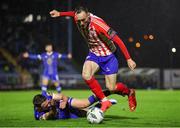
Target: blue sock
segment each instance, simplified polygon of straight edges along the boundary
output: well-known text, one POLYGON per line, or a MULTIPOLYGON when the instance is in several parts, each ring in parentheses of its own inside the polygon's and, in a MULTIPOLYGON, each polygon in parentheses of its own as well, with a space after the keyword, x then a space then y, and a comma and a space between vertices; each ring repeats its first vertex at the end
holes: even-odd
POLYGON ((56 88, 57 92, 60 93, 61 91, 61 86, 59 84, 56 88))
POLYGON ((90 103, 91 104, 92 104, 98 101, 98 99, 93 95, 91 95, 88 99, 90 103))
POLYGON ((43 85, 41 86, 42 94, 42 95, 46 95, 47 87, 48 86, 43 85))

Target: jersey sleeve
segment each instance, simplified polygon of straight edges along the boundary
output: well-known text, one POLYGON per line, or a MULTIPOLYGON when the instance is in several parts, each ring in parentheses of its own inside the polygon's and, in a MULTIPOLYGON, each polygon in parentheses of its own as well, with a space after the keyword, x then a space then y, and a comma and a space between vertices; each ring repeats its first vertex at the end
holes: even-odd
POLYGON ((70 11, 66 12, 60 12, 60 16, 67 16, 74 17, 75 16, 75 12, 73 11, 70 11))
POLYGON ((45 113, 46 112, 38 112, 36 107, 34 107, 34 116, 36 120, 40 120, 43 116, 45 113))
POLYGON ((99 34, 103 34, 110 40, 111 40, 116 43, 121 50, 126 59, 126 60, 131 58, 127 49, 122 40, 118 37, 116 32, 111 28, 103 21, 96 20, 95 23, 96 29, 98 33, 99 34))
POLYGON ((40 60, 42 59, 42 55, 40 54, 29 54, 29 58, 31 59, 40 60))
POLYGON ((121 39, 116 35, 115 35, 113 39, 113 40, 120 48, 122 52, 126 59, 127 60, 131 58, 129 53, 125 45, 121 39))
POLYGON ((69 57, 67 56, 69 55, 65 54, 58 53, 58 58, 61 59, 67 59, 69 57))

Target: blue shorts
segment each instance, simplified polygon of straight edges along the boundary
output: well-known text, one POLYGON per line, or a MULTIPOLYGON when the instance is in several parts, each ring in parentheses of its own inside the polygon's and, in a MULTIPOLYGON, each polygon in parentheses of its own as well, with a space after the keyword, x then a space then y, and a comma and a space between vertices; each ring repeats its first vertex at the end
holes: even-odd
POLYGON ((118 61, 114 54, 113 54, 106 56, 96 56, 94 53, 90 52, 89 53, 87 57, 86 58, 86 62, 87 60, 92 61, 98 64, 100 68, 101 72, 101 74, 108 75, 112 74, 116 74, 118 72, 118 68, 119 64, 118 66, 118 61))
POLYGON ((58 74, 51 74, 53 75, 47 74, 43 74, 42 77, 42 79, 52 80, 54 82, 55 81, 59 81, 59 77, 58 74))

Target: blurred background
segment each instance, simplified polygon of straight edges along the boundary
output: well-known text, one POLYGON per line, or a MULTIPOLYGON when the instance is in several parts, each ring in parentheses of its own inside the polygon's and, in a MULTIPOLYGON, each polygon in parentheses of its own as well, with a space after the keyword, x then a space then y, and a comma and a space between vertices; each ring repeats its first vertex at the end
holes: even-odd
MULTIPOLYGON (((127 67, 126 61, 119 49, 116 54, 118 55, 119 63, 118 81, 123 81, 130 87, 141 89, 176 89, 180 88, 180 35, 180 18, 179 14, 180 10, 180 0, 140 0, 136 1, 130 0, 115 0, 111 1, 107 0, 39 0, 1 0, 0 5, 0 10, 1 14, 0 21, 0 28, 1 32, 0 37, 0 90, 25 89, 40 89, 40 76, 42 69, 41 62, 22 58, 22 53, 26 51, 33 53, 40 53, 44 52, 44 45, 49 42, 53 43, 55 51, 66 53, 70 52, 73 56, 73 60, 60 60, 58 68, 61 82, 64 89, 84 89, 89 88, 84 83, 81 77, 81 69, 88 52, 88 48, 86 43, 74 24, 73 19, 69 17, 62 17, 54 19, 50 17, 49 12, 54 9, 61 11, 73 10, 76 6, 84 6, 88 8, 90 12, 104 19, 118 34, 124 42, 128 49, 132 58, 137 62, 137 68, 134 72, 130 71, 127 67)), ((96 77, 104 88, 104 77, 98 74, 96 77)))

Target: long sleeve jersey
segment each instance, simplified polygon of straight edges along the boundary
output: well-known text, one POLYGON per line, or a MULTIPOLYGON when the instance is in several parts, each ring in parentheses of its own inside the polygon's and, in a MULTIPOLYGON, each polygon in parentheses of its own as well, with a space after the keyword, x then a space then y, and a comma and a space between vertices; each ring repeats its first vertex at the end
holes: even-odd
POLYGON ((123 42, 117 35, 115 31, 106 24, 104 20, 90 13, 90 22, 87 28, 85 29, 78 23, 76 18, 75 13, 74 11, 70 11, 68 12, 60 12, 60 16, 70 16, 74 18, 75 22, 76 23, 79 30, 87 42, 89 47, 90 52, 91 52, 98 56, 104 56, 111 55, 116 49, 116 45, 115 47, 114 42, 119 46, 126 59, 130 59, 131 58, 126 47, 123 42))

